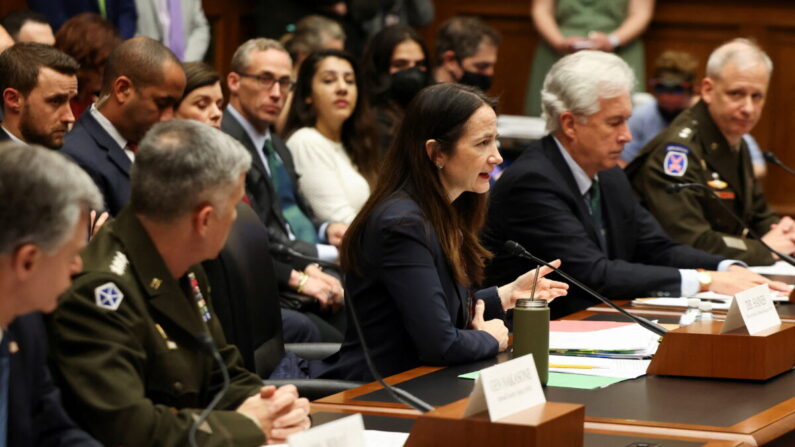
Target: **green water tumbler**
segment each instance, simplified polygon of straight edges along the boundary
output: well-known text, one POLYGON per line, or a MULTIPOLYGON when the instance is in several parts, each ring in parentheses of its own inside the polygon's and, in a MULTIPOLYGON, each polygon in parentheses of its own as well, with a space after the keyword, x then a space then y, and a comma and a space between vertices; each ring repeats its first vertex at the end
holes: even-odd
POLYGON ((546 385, 548 380, 549 350, 549 331, 550 311, 546 300, 519 299, 516 303, 513 316, 513 359, 524 355, 532 353, 542 386, 546 385))

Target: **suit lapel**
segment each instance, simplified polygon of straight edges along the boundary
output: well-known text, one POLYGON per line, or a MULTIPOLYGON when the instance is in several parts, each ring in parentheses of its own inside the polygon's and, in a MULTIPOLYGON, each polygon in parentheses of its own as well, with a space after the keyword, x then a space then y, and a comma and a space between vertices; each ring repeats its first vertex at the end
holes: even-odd
POLYGON ((148 296, 151 306, 171 322, 173 326, 178 327, 188 333, 191 338, 205 330, 192 297, 186 295, 178 281, 172 277, 160 254, 159 254, 145 230, 131 210, 127 208, 117 216, 114 225, 117 235, 121 241, 125 252, 129 259, 132 272, 142 286, 148 296), (184 318, 190 314, 194 314, 195 318, 184 318))
MULTIPOLYGON (((249 192, 256 194, 260 194, 264 192, 267 196, 264 200, 268 203, 270 213, 274 218, 278 220, 282 228, 287 228, 286 223, 281 211, 273 184, 269 174, 264 165, 258 148, 256 148, 245 130, 239 122, 229 113, 224 113, 222 120, 222 127, 223 131, 238 140, 249 152, 252 158, 252 167, 247 175, 247 182, 253 185, 257 185, 257 189, 249 192)), ((278 153, 282 156, 275 139, 275 135, 271 135, 278 153)), ((252 201, 259 202, 258 197, 250 197, 252 201)))
POLYGON ((572 197, 575 209, 575 213, 596 245, 601 247, 597 233, 590 216, 590 212, 580 192, 574 176, 559 149, 552 136, 548 134, 542 141, 542 150, 544 150, 547 157, 561 174, 572 197))
POLYGON ((99 146, 107 152, 107 156, 115 166, 129 178, 132 162, 123 149, 116 142, 94 118, 88 109, 80 119, 80 123, 85 127, 87 131, 99 146))

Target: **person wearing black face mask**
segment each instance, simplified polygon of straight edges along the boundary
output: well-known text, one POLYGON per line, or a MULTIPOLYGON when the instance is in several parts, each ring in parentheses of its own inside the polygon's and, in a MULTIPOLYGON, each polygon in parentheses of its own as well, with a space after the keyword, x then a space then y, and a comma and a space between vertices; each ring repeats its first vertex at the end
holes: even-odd
POLYGON ((375 110, 378 124, 380 148, 384 154, 391 144, 399 124, 402 120, 406 107, 418 92, 431 83, 428 67, 429 55, 427 48, 418 34, 410 27, 403 25, 394 25, 383 29, 373 37, 366 48, 362 63, 365 89, 375 110))
POLYGON ((479 88, 485 92, 491 88, 500 42, 500 37, 497 31, 480 19, 475 17, 458 16, 450 19, 441 26, 437 34, 436 56, 438 65, 434 72, 436 82, 454 82, 479 88))

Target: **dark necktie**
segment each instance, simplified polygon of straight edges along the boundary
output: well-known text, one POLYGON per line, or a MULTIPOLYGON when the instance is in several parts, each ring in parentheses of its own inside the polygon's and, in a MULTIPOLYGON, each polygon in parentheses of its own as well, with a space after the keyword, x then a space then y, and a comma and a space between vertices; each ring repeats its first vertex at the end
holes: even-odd
POLYGON ((603 222, 603 218, 600 187, 598 179, 594 179, 591 186, 586 194, 586 198, 588 202, 590 212, 593 224, 597 234, 600 247, 605 251, 607 250, 605 228, 603 222))
POLYGON ((298 205, 292 180, 281 159, 277 154, 269 138, 263 146, 263 150, 266 156, 272 182, 277 194, 282 213, 290 228, 290 229, 297 239, 312 243, 317 243, 317 234, 314 225, 304 213, 298 205))

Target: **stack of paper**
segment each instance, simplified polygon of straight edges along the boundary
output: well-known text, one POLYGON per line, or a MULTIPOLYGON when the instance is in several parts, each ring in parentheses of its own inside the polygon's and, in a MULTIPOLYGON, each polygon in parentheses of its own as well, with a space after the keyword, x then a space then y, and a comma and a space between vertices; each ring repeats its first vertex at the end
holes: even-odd
POLYGON ((550 353, 566 355, 587 356, 623 359, 632 359, 649 358, 655 353, 659 342, 659 336, 635 323, 624 323, 593 321, 552 321, 550 325, 550 353))
POLYGON ((628 379, 632 379, 645 375, 651 360, 627 359, 619 359, 550 355, 549 360, 549 371, 562 373, 628 379))
POLYGON ((755 266, 749 267, 749 270, 753 271, 759 274, 768 275, 782 275, 795 276, 795 267, 789 264, 784 261, 779 261, 774 264, 770 266, 755 266))
MULTIPOLYGON (((632 301, 632 305, 659 307, 667 307, 686 308, 688 305, 686 297, 668 297, 666 298, 640 298, 632 301)), ((726 311, 729 309, 733 296, 720 294, 708 291, 697 294, 693 297, 712 302, 712 310, 722 310, 726 311)), ((788 296, 777 293, 771 295, 773 302, 789 302, 788 296)))

